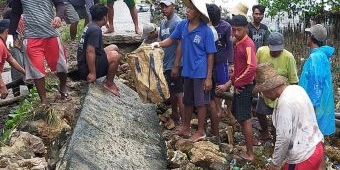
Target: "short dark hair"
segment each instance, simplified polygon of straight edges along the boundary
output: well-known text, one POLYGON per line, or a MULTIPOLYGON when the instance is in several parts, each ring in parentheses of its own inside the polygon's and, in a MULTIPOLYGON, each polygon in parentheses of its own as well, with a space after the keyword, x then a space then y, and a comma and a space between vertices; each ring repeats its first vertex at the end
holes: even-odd
POLYGON ((247 26, 248 24, 247 18, 243 15, 234 15, 232 19, 231 20, 231 25, 234 26, 247 26))
POLYGON ((220 23, 221 17, 221 11, 219 7, 215 4, 207 4, 207 8, 208 14, 212 23, 212 25, 216 26, 217 25, 220 23))
POLYGON ((90 13, 92 18, 92 20, 97 21, 99 21, 102 20, 106 15, 107 17, 108 9, 105 5, 101 4, 95 4, 97 5, 93 5, 90 9, 90 13))
POLYGON ((257 9, 258 9, 262 15, 263 13, 264 15, 265 10, 265 6, 261 5, 254 5, 252 8, 252 12, 254 13, 256 8, 257 9))
POLYGON ((2 27, 0 27, 0 34, 3 34, 5 30, 9 29, 8 28, 2 27))
POLYGON ((311 36, 311 40, 312 42, 320 47, 325 45, 325 42, 317 40, 313 35, 309 35, 311 36))

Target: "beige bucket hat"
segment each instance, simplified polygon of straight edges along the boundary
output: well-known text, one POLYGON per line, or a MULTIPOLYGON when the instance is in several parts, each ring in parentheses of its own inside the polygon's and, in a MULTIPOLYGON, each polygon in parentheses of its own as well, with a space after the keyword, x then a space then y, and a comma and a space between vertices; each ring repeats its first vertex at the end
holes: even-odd
POLYGON ((190 3, 191 1, 193 5, 199 10, 202 15, 202 19, 207 23, 211 22, 210 21, 209 15, 208 14, 206 4, 209 2, 205 0, 183 0, 183 4, 184 2, 185 6, 188 6, 190 3))
POLYGON ((247 5, 246 5, 243 3, 238 3, 233 9, 232 7, 231 14, 234 15, 243 15, 247 17, 248 9, 247 5))
POLYGON ((256 84, 253 90, 253 93, 257 93, 273 89, 287 82, 287 78, 283 77, 284 76, 279 75, 271 63, 262 63, 258 65, 256 72, 256 76, 255 78, 256 84))

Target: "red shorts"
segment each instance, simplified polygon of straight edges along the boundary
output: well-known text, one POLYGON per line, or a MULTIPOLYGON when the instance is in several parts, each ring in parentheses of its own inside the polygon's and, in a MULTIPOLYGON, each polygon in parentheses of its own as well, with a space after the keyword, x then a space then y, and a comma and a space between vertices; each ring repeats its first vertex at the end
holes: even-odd
POLYGON ((292 170, 318 170, 321 164, 324 157, 323 144, 321 141, 320 143, 316 145, 316 148, 313 154, 306 160, 300 163, 294 165, 284 164, 283 169, 284 170, 289 170, 289 166, 294 166, 296 167, 292 170))
POLYGON ((24 47, 24 65, 26 72, 26 79, 39 79, 45 76, 45 71, 44 58, 52 72, 62 72, 67 73, 66 54, 59 37, 51 37, 49 38, 31 38, 25 39, 23 43, 24 47))

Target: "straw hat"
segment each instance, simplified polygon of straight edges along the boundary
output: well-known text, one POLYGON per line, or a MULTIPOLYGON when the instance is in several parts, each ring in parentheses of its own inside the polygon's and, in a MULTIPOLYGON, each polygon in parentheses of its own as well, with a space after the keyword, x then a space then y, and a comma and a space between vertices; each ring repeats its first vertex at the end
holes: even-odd
POLYGON ((255 78, 256 84, 253 90, 253 93, 256 93, 265 91, 276 88, 277 87, 280 85, 284 84, 287 82, 287 78, 284 77, 278 74, 271 63, 262 63, 258 65, 256 72, 256 76, 255 78))
POLYGON ((205 0, 183 0, 183 4, 184 2, 185 6, 189 6, 190 2, 192 2, 192 3, 199 11, 202 15, 201 16, 202 19, 207 23, 211 22, 210 21, 209 15, 208 14, 206 4, 209 3, 205 0))
POLYGON ((248 11, 248 7, 244 4, 243 3, 239 3, 231 10, 231 14, 234 15, 242 15, 247 16, 248 11))

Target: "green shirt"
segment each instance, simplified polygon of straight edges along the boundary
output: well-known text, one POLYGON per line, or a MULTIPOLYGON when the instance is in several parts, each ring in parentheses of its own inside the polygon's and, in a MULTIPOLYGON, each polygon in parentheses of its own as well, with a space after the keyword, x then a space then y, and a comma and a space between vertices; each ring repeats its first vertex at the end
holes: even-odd
MULTIPOLYGON (((270 54, 270 50, 268 46, 263 46, 258 49, 258 50, 256 55, 258 64, 268 62, 268 63, 272 63, 275 69, 277 70, 278 74, 279 74, 287 78, 289 84, 296 84, 298 83, 298 79, 296 66, 296 62, 294 56, 288 51, 284 49, 281 54, 277 57, 273 58, 270 54)), ((276 102, 269 99, 268 99, 263 96, 264 99, 266 104, 272 108, 274 108, 276 102)))

